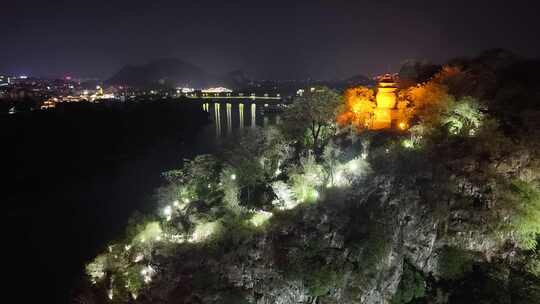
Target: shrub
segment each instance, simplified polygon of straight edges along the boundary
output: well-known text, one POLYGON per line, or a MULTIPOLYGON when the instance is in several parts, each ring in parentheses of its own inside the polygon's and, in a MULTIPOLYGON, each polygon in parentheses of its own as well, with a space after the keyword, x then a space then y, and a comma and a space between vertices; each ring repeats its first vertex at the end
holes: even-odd
POLYGON ((472 271, 473 259, 472 261, 473 256, 468 252, 458 248, 446 246, 447 247, 443 247, 439 253, 439 273, 443 279, 452 280, 457 280, 463 278, 464 275, 472 271))
POLYGON ((514 198, 514 208, 511 209, 512 213, 510 224, 510 228, 513 229, 514 235, 519 246, 526 249, 534 249, 537 245, 537 237, 540 233, 540 190, 536 185, 519 180, 512 182, 511 190, 514 198))
POLYGON ((391 301, 391 304, 403 304, 410 303, 412 300, 417 299, 424 297, 426 290, 426 283, 422 273, 417 270, 411 265, 405 261, 403 264, 403 271, 400 282, 398 288, 391 301))
POLYGON ((305 282, 309 290, 309 294, 313 297, 319 297, 328 294, 331 289, 336 283, 339 277, 337 272, 329 266, 327 265, 312 272, 306 277, 305 282))

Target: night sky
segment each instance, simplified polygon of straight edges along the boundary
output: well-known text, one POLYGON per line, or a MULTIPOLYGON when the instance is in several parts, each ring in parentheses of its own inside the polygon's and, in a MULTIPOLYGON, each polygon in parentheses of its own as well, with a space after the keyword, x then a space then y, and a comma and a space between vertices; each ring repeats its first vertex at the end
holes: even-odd
POLYGON ((68 75, 83 77, 108 77, 125 64, 142 64, 156 59, 174 57, 193 63, 212 73, 222 73, 237 69, 243 69, 258 79, 286 79, 310 77, 324 79, 362 74, 370 75, 397 70, 404 60, 414 58, 441 62, 457 55, 473 55, 484 49, 497 47, 506 48, 526 57, 536 57, 540 52, 540 13, 538 1, 476 1, 472 0, 432 1, 407 0, 403 1, 346 1, 338 0, 316 1, 254 1, 198 0, 194 1, 124 0, 63 1, 47 0, 11 0, 0 3, 0 73, 61 76, 68 75))

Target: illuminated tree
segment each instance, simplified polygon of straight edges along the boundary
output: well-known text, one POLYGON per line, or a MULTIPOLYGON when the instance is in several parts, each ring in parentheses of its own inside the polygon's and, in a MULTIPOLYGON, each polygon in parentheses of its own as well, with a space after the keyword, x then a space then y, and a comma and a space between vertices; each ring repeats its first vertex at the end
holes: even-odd
POLYGON ((240 189, 238 183, 236 172, 233 168, 227 167, 223 169, 220 175, 220 182, 219 186, 222 190, 224 194, 223 201, 229 210, 236 214, 240 214, 246 210, 240 204, 240 189))
POLYGON ((442 123, 446 126, 452 134, 471 135, 475 135, 475 134, 482 123, 484 116, 481 105, 472 97, 466 97, 450 104, 448 110, 443 114, 442 123))
POLYGON ((336 174, 336 170, 340 163, 339 158, 342 152, 336 144, 331 140, 325 147, 322 154, 323 165, 328 177, 329 182, 332 183, 336 174))
POLYGON ((296 139, 300 139, 307 135, 307 143, 314 148, 319 148, 321 139, 331 134, 330 130, 335 120, 337 111, 339 106, 342 102, 342 98, 337 92, 325 87, 319 87, 307 91, 301 96, 295 99, 294 103, 285 111, 283 128, 287 135, 296 139))
POLYGON ((210 155, 200 155, 191 160, 185 160, 183 168, 179 170, 173 170, 166 172, 163 174, 170 187, 177 187, 171 191, 182 197, 178 197, 177 199, 190 199, 212 201, 216 199, 216 186, 219 182, 219 178, 220 164, 214 156, 210 155))
POLYGON ((323 167, 315 161, 315 157, 311 151, 308 151, 306 155, 301 157, 300 161, 300 165, 292 169, 289 175, 292 182, 292 191, 294 194, 297 201, 302 202, 315 202, 319 197, 319 193, 317 189, 323 185, 325 178, 325 173, 323 167))
POLYGON ((261 190, 261 188, 265 188, 265 184, 274 174, 278 166, 280 155, 279 150, 281 146, 281 136, 279 132, 267 131, 260 129, 255 129, 247 132, 226 152, 224 161, 234 172, 243 203, 248 204, 255 202, 257 190, 261 190))
POLYGON ((415 86, 403 91, 400 97, 406 99, 411 102, 412 105, 415 109, 416 115, 422 117, 431 115, 433 111, 445 106, 446 102, 450 97, 445 86, 434 82, 428 82, 421 85, 415 86))
POLYGON ((347 89, 344 95, 345 100, 345 104, 341 109, 340 113, 337 119, 339 125, 344 126, 349 125, 353 126, 358 130, 369 127, 371 123, 376 105, 375 100, 375 95, 372 89, 360 86, 358 87, 347 89))

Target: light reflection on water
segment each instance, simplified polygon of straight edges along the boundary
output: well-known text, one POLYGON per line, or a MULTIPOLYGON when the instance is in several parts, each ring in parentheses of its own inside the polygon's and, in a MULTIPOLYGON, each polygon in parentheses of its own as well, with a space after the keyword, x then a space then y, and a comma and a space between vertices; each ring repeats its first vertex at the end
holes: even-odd
MULTIPOLYGON (((279 124, 282 121, 279 113, 265 111, 265 106, 262 104, 253 102, 245 103, 235 102, 237 103, 223 103, 211 102, 202 104, 202 109, 210 114, 212 121, 211 129, 213 129, 214 136, 219 141, 238 134, 245 128, 265 127, 271 125, 279 124)), ((207 129, 204 136, 211 136, 207 129)))

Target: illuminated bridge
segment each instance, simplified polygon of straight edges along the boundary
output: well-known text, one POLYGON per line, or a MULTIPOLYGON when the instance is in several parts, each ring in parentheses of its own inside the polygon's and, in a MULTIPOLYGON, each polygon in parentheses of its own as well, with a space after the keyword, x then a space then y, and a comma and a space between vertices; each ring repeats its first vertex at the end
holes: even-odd
POLYGON ((246 127, 265 126, 269 124, 280 124, 280 118, 279 114, 283 109, 285 103, 282 97, 279 93, 252 93, 236 92, 223 88, 216 88, 220 92, 197 91, 183 92, 183 96, 202 105, 202 109, 211 115, 215 128, 216 136, 220 137, 225 134, 231 134, 233 130, 241 130, 246 127))
POLYGON ((246 94, 233 92, 235 93, 189 93, 184 96, 190 99, 206 100, 210 99, 211 100, 233 100, 239 102, 249 102, 263 100, 277 102, 279 102, 283 99, 279 93, 273 94, 269 94, 267 93, 258 95, 254 93, 246 94))

